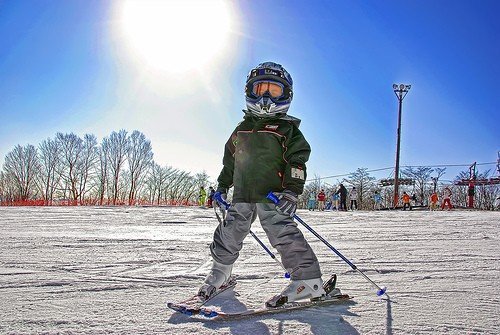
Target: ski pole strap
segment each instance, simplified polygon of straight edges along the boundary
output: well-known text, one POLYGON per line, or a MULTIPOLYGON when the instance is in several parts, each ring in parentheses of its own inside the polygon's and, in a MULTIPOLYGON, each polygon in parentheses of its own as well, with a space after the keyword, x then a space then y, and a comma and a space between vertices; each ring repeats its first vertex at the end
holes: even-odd
POLYGON ((223 205, 227 211, 231 205, 222 198, 222 196, 221 192, 216 192, 214 195, 214 197, 216 200, 218 202, 223 205))

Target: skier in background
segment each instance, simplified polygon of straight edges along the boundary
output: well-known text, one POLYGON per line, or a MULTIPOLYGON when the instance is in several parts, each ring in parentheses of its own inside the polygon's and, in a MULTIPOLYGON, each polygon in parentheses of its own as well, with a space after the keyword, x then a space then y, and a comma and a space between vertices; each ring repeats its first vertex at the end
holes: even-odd
POLYGON ((325 210, 325 206, 326 194, 325 194, 323 189, 321 189, 317 196, 318 202, 318 209, 319 211, 323 211, 325 210))
POLYGON ((448 211, 452 209, 451 199, 452 193, 450 188, 448 187, 446 187, 443 191, 443 201, 441 207, 441 208, 443 211, 445 207, 448 207, 448 211))
POLYGON ((332 196, 332 204, 333 210, 339 210, 339 201, 340 197, 338 193, 336 191, 332 196))
POLYGON ((436 209, 437 209, 438 197, 437 193, 435 192, 433 192, 430 198, 430 210, 433 211, 436 209))
POLYGON ((376 210, 380 210, 381 208, 382 197, 381 196, 378 191, 375 191, 373 196, 374 202, 374 209, 376 210))
POLYGON ((356 188, 357 187, 353 187, 350 193, 350 209, 353 211, 358 209, 357 206, 357 200, 358 194, 356 188))
POLYGON ((204 206, 205 204, 206 199, 206 195, 207 195, 205 190, 203 186, 201 186, 200 189, 198 199, 199 206, 204 206))
POLYGON ((288 72, 279 64, 267 62, 259 65, 248 73, 245 89, 246 103, 247 108, 243 120, 232 133, 225 146, 223 161, 223 168, 218 178, 217 190, 224 200, 230 187, 234 186, 232 203, 223 222, 216 228, 210 249, 213 260, 212 268, 198 292, 198 296, 207 299, 220 287, 230 279, 233 266, 239 255, 243 241, 249 232, 251 225, 257 216, 271 243, 279 252, 283 265, 291 275, 291 282, 283 291, 265 302, 269 306, 278 306, 288 302, 325 296, 319 263, 315 254, 292 218, 296 210, 298 195, 302 193, 306 178, 306 164, 311 151, 310 146, 299 129, 300 120, 287 114, 293 95, 292 79, 288 72), (269 191, 273 191, 280 201, 276 205, 266 198, 269 191))
POLYGON ((414 208, 416 205, 417 207, 417 199, 416 194, 414 194, 411 196, 411 200, 413 203, 414 208))
POLYGON ((347 203, 346 205, 347 198, 347 194, 348 192, 344 185, 341 183, 339 186, 339 188, 336 193, 337 194, 340 196, 340 201, 339 210, 346 211, 347 211, 347 203))
POLYGON ((309 195, 308 202, 308 210, 313 212, 316 206, 316 193, 311 191, 309 195))
POLYGON ((402 197, 403 205, 403 210, 406 210, 406 208, 409 208, 409 210, 412 210, 412 207, 410 201, 410 196, 405 192, 404 191, 402 197))
POLYGON ((209 188, 208 203, 208 207, 211 208, 213 207, 213 199, 215 192, 214 188, 211 185, 209 188))

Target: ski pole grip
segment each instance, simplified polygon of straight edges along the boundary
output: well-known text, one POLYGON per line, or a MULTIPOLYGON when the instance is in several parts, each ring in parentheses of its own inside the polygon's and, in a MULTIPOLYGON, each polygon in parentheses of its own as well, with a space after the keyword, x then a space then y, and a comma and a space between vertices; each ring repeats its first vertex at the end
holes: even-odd
POLYGON ((267 194, 266 198, 272 201, 274 204, 278 204, 279 202, 279 200, 277 196, 271 191, 267 194))
POLYGON ((230 204, 223 199, 221 192, 216 192, 214 195, 215 200, 224 206, 226 210, 229 209, 230 205, 230 204))

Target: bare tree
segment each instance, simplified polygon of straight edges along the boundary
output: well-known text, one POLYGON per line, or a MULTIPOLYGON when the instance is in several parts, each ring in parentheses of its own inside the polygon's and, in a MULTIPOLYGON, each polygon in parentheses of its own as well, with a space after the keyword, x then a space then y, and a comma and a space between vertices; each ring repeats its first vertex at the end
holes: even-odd
POLYGON ((191 190, 192 193, 192 186, 191 182, 193 177, 188 172, 180 171, 174 175, 170 179, 168 193, 171 203, 183 203, 187 202, 189 197, 188 195, 191 190))
POLYGON ((420 205, 424 205, 424 199, 428 198, 425 193, 425 187, 430 180, 431 173, 435 171, 429 167, 417 167, 415 168, 411 167, 407 167, 403 169, 402 173, 404 177, 411 178, 415 183, 415 188, 417 189, 420 200, 420 205))
POLYGON ((374 183, 375 177, 370 176, 368 172, 367 173, 368 168, 358 168, 355 172, 351 173, 348 178, 345 179, 346 182, 352 186, 357 188, 358 192, 358 197, 359 205, 358 207, 362 209, 368 207, 368 203, 372 203, 369 201, 371 198, 368 191, 374 187, 374 183))
POLYGON ((437 173, 436 177, 431 177, 431 179, 433 182, 433 192, 436 192, 437 190, 437 186, 440 178, 445 174, 446 170, 446 168, 437 168, 433 170, 437 173))
POLYGON ((174 184, 177 179, 177 175, 180 173, 178 169, 175 169, 171 167, 162 167, 160 173, 158 183, 159 190, 158 197, 158 205, 162 196, 165 203, 169 202, 168 201, 169 191, 174 184))
POLYGON ((15 192, 12 183, 12 178, 8 178, 10 177, 3 171, 0 171, 0 205, 9 203, 13 201, 15 192))
POLYGON ((18 145, 10 152, 5 157, 4 169, 7 175, 13 179, 16 192, 14 196, 16 200, 27 201, 35 191, 35 183, 38 170, 39 172, 40 166, 37 154, 37 149, 32 145, 29 144, 23 147, 18 145))
POLYGON ((56 138, 57 143, 61 150, 62 168, 60 174, 65 184, 65 186, 69 188, 70 197, 75 205, 79 197, 79 186, 81 166, 81 157, 83 149, 83 140, 74 133, 67 134, 57 133, 56 138))
POLYGON ((108 158, 108 154, 110 143, 108 138, 103 138, 101 145, 98 150, 98 160, 99 164, 97 168, 98 172, 97 173, 97 196, 99 205, 104 205, 104 199, 106 195, 108 186, 108 172, 109 168, 108 167, 109 163, 108 158))
POLYGON ((111 172, 112 204, 115 206, 119 197, 119 182, 120 174, 126 159, 128 144, 127 131, 122 129, 118 133, 113 131, 107 141, 109 145, 106 151, 106 153, 110 171, 111 172))
POLYGON ((89 189, 88 184, 89 180, 93 175, 96 169, 96 163, 98 159, 98 153, 97 140, 95 135, 89 134, 85 134, 82 144, 82 149, 78 166, 80 170, 79 173, 79 200, 80 204, 84 204, 85 200, 85 196, 89 189))
POLYGON ((128 196, 128 204, 132 205, 135 200, 137 191, 140 187, 148 168, 152 162, 153 156, 151 142, 146 139, 145 135, 136 130, 131 135, 128 140, 127 161, 128 161, 130 177, 130 188, 128 196))
POLYGON ((57 173, 61 162, 60 151, 57 142, 49 138, 43 141, 39 146, 40 175, 40 181, 42 193, 45 205, 49 205, 53 202, 54 195, 60 180, 60 174, 57 173))
POLYGON ((146 185, 148 193, 149 202, 152 204, 156 203, 159 206, 162 193, 162 187, 165 180, 162 174, 162 167, 158 164, 152 160, 150 167, 150 172, 146 180, 146 185))
POLYGON ((147 180, 149 195, 152 204, 160 205, 162 203, 175 203, 181 199, 169 198, 173 194, 173 189, 178 182, 178 177, 180 173, 178 169, 175 169, 169 166, 163 167, 153 162, 151 166, 151 171, 149 175, 147 180))

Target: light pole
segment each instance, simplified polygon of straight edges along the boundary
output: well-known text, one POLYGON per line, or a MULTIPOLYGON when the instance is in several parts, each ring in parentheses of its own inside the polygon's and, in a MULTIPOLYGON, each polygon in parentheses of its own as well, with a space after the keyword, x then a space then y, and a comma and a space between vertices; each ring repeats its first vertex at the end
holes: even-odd
POLYGON ((396 159, 395 167, 394 188, 394 207, 396 207, 398 203, 399 199, 399 167, 400 147, 401 125, 402 103, 403 100, 406 95, 411 87, 411 85, 401 84, 393 84, 393 89, 395 94, 398 99, 399 105, 398 119, 397 136, 396 159))

